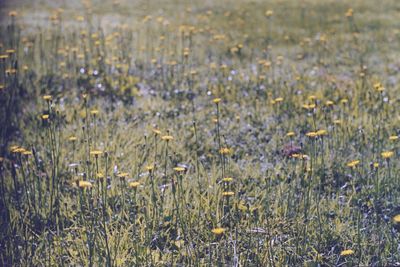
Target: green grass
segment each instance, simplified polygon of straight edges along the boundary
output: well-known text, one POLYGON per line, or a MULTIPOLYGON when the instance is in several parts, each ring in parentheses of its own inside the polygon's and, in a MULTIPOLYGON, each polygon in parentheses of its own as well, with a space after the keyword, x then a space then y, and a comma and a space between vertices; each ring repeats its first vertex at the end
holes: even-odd
POLYGON ((339 266, 368 265, 378 266, 399 264, 400 225, 396 216, 400 214, 399 161, 399 37, 399 1, 354 1, 351 6, 345 1, 289 1, 223 1, 214 3, 169 1, 71 2, 56 4, 50 1, 28 3, 9 1, 1 5, 0 58, 1 198, 0 265, 9 266, 339 266), (352 16, 345 16, 350 7, 354 10, 352 16), (10 10, 17 10, 17 16, 9 16, 10 10), (223 227, 221 235, 211 231, 223 227), (265 15, 267 10, 274 11, 270 18, 265 15))

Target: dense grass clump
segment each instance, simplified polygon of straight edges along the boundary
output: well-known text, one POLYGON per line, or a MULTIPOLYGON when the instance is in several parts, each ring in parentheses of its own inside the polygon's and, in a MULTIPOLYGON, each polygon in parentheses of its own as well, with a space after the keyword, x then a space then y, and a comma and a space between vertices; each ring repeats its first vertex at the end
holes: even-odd
POLYGON ((84 1, 68 1, 58 5, 51 1, 41 4, 7 1, 0 8, 0 139, 0 266, 391 266, 400 265, 400 191, 399 158, 400 154, 399 17, 400 1, 386 0, 378 6, 373 0, 353 1, 351 7, 344 1, 216 1, 208 3, 201 1, 112 1, 84 1))

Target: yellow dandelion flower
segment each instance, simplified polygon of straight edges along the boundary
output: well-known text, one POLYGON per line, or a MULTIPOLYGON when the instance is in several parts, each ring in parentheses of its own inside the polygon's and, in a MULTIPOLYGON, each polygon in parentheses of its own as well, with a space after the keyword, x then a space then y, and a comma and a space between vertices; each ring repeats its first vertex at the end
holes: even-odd
POLYGON ((95 116, 96 115, 100 112, 96 109, 94 109, 90 111, 91 114, 95 116))
POLYGON ((13 152, 17 153, 21 153, 21 154, 27 151, 26 149, 22 147, 20 147, 16 148, 13 152))
POLYGON ((215 228, 210 231, 216 235, 221 235, 225 232, 225 228, 217 227, 219 228, 215 228))
POLYGON ((269 18, 273 15, 273 11, 272 10, 268 10, 265 12, 265 16, 268 18, 269 18))
POLYGON ((44 95, 43 98, 44 100, 48 101, 52 99, 52 96, 50 95, 44 95))
POLYGON ((319 130, 315 133, 319 136, 327 135, 327 131, 323 129, 319 130))
POLYGON ((376 162, 374 163, 373 164, 374 169, 375 168, 379 168, 379 164, 380 163, 376 162))
POLYGON ((161 131, 155 128, 152 129, 152 130, 155 135, 161 135, 161 131))
POLYGON ((343 104, 344 104, 348 103, 348 99, 344 98, 339 101, 343 104))
POLYGON ((91 188, 92 187, 92 183, 88 182, 90 181, 85 181, 81 180, 78 182, 78 186, 83 189, 87 188, 91 188))
POLYGON ((229 154, 231 153, 231 149, 229 148, 225 148, 227 147, 223 148, 222 148, 219 150, 220 154, 224 155, 229 154))
POLYGON ((340 256, 349 256, 354 254, 354 251, 351 249, 345 249, 347 250, 343 250, 340 254, 340 256))
POLYGON ((40 117, 44 120, 48 120, 49 119, 49 115, 47 114, 45 114, 40 117))
POLYGON ((93 155, 97 157, 103 153, 101 150, 92 150, 94 151, 90 151, 90 155, 93 155))
POLYGON ((164 135, 166 136, 162 136, 161 139, 168 142, 169 141, 173 140, 173 136, 169 135, 164 135))
POLYGON ((96 174, 96 177, 99 179, 103 179, 104 178, 104 174, 100 172, 96 174))
POLYGON ((399 224, 400 222, 400 214, 397 214, 397 215, 393 217, 393 221, 397 224, 399 224))
POLYGON ((129 173, 125 172, 121 172, 117 174, 117 177, 121 178, 125 178, 129 176, 129 173))
POLYGON ((172 168, 177 172, 182 172, 186 171, 186 168, 177 166, 177 167, 172 168))
POLYGON ((10 145, 9 150, 10 152, 14 152, 19 148, 21 148, 19 146, 15 145, 11 146, 10 145))
POLYGON ((15 151, 18 153, 22 154, 28 151, 26 149, 21 147, 22 148, 19 148, 15 151))
POLYGON ((242 203, 239 203, 238 205, 238 209, 242 211, 243 211, 243 212, 248 210, 247 206, 242 203))
POLYGON ((329 100, 325 102, 325 105, 328 106, 333 106, 334 104, 334 102, 329 100))
POLYGON ((393 135, 389 137, 389 140, 394 141, 398 140, 399 137, 397 135, 393 135))
POLYGON ((148 165, 145 167, 146 171, 147 171, 151 172, 154 168, 154 165, 148 165))
POLYGON ((295 153, 290 156, 293 158, 303 159, 305 160, 309 158, 309 156, 305 154, 301 154, 295 153))
POLYGON ((309 137, 313 138, 318 136, 318 133, 316 132, 310 132, 306 133, 306 136, 309 137))
POLYGON ((301 106, 304 107, 302 108, 309 110, 313 109, 317 106, 314 104, 305 104, 301 106))
POLYGON ((307 98, 311 101, 313 101, 317 99, 318 98, 314 95, 311 95, 307 98))
POLYGON ((76 141, 77 139, 77 137, 75 136, 71 136, 67 139, 70 141, 76 141))
POLYGON ((82 119, 86 118, 87 114, 86 110, 81 110, 79 113, 79 114, 82 119))
POLYGON ((350 8, 346 11, 345 16, 348 17, 352 17, 354 13, 352 8, 350 8))
POLYGON ((22 152, 22 154, 27 156, 32 155, 32 152, 27 150, 26 150, 22 152))
POLYGON ((129 183, 129 185, 130 188, 135 188, 135 189, 141 184, 138 182, 133 182, 129 183))
POLYGON ((224 182, 232 182, 233 180, 233 178, 231 177, 226 177, 221 180, 224 182))
POLYGON ((295 133, 293 132, 288 132, 286 135, 286 136, 291 137, 295 135, 295 133))
POLYGON ((213 101, 213 103, 218 104, 221 100, 221 98, 215 98, 211 101, 213 101))
POLYGON ((392 151, 385 151, 381 153, 381 155, 384 159, 388 159, 393 156, 394 152, 392 151))
POLYGON ((279 103, 283 101, 284 99, 281 97, 276 98, 274 101, 276 102, 274 103, 279 103))
POLYGON ((352 161, 347 163, 347 166, 351 168, 353 168, 357 166, 360 162, 359 160, 354 160, 352 161))
POLYGON ((226 191, 228 192, 224 192, 223 191, 222 196, 227 197, 233 196, 234 194, 234 192, 230 191, 226 191))

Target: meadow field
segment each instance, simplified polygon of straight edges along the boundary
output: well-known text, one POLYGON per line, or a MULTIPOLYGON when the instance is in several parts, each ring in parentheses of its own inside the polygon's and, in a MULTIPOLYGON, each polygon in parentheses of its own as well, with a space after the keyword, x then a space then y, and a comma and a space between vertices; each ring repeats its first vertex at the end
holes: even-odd
POLYGON ((0 0, 0 266, 342 266, 400 266, 400 0, 238 0, 204 1, 152 0, 144 1, 56 0, 0 0))

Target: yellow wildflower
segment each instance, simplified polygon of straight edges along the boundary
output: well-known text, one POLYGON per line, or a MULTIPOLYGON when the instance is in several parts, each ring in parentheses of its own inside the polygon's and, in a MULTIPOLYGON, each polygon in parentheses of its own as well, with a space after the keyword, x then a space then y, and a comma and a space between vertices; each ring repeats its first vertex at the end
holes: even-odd
POLYGON ((295 153, 290 156, 293 158, 297 158, 306 160, 310 157, 309 156, 305 154, 303 154, 299 153, 301 154, 295 153))
POLYGON ((225 232, 225 228, 224 228, 218 227, 220 228, 215 228, 211 230, 211 232, 217 235, 220 235, 224 233, 225 232))
POLYGON ((228 192, 224 192, 221 194, 225 197, 229 197, 234 195, 234 192, 230 191, 226 191, 228 192))
POLYGON ((147 165, 145 168, 146 170, 150 172, 154 169, 154 165, 147 165))
POLYGON ((152 129, 152 130, 155 135, 160 135, 161 133, 161 131, 155 128, 152 129))
POLYGON ((353 9, 351 8, 349 8, 345 14, 346 18, 347 16, 348 18, 353 16, 353 9))
POLYGON ((100 112, 96 109, 94 109, 90 111, 91 114, 95 116, 96 115, 100 112))
POLYGON ((306 133, 307 138, 308 137, 313 137, 311 138, 316 137, 318 136, 318 133, 316 132, 310 132, 306 133))
POLYGON ((273 15, 273 11, 272 10, 268 10, 265 12, 265 16, 268 18, 269 18, 273 15))
POLYGON ((177 167, 172 168, 177 172, 182 172, 186 171, 186 168, 177 166, 177 167))
POLYGON ((353 253, 355 252, 351 249, 345 249, 347 250, 343 250, 340 254, 342 256, 347 256, 355 254, 353 253))
POLYGON ((229 182, 233 181, 233 178, 231 177, 226 177, 221 180, 224 182, 229 182))
POLYGON ((317 99, 318 98, 314 95, 311 95, 307 98, 311 101, 313 101, 317 99))
POLYGON ((385 151, 381 153, 381 155, 384 159, 388 159, 393 156, 394 152, 392 151, 385 151))
POLYGON ((216 105, 217 104, 221 101, 221 98, 214 98, 213 101, 216 105))
POLYGON ((354 160, 352 161, 348 163, 347 162, 347 166, 352 168, 357 166, 360 162, 359 160, 354 160))
POLYGON ((161 139, 168 142, 169 141, 173 140, 173 136, 169 135, 164 135, 166 136, 162 136, 161 139))
POLYGON ((130 175, 128 174, 130 173, 125 172, 121 172, 117 174, 117 177, 121 178, 125 178, 130 175))
POLYGON ((21 153, 24 155, 28 155, 26 156, 32 155, 32 152, 30 151, 26 150, 21 153))
POLYGON ((291 137, 295 135, 295 133, 293 132, 288 132, 286 135, 286 136, 291 137))
POLYGON ((329 100, 325 102, 326 107, 327 106, 331 106, 334 105, 334 102, 329 100))
POLYGON ((319 130, 315 133, 319 136, 327 135, 327 131, 323 129, 321 130, 319 130))
POLYGON ((75 136, 71 136, 67 139, 70 141, 76 141, 77 139, 77 137, 75 136))
POLYGON ((94 151, 90 151, 90 155, 95 155, 93 156, 97 157, 103 153, 101 150, 92 150, 94 151))
POLYGON ((301 106, 304 107, 302 108, 309 110, 313 109, 317 106, 314 104, 305 104, 301 106))
POLYGON ((91 188, 92 187, 92 183, 91 183, 88 181, 82 181, 82 180, 78 182, 78 186, 83 189, 87 188, 91 188))
POLYGON ((129 187, 132 188, 136 188, 141 184, 138 182, 131 182, 130 184, 129 182, 129 187))
POLYGON ((231 149, 224 147, 226 148, 222 148, 219 150, 220 154, 226 155, 224 154, 230 154, 231 153, 231 149))

